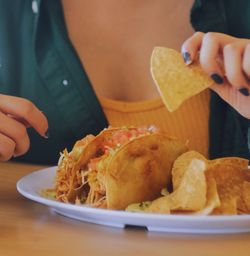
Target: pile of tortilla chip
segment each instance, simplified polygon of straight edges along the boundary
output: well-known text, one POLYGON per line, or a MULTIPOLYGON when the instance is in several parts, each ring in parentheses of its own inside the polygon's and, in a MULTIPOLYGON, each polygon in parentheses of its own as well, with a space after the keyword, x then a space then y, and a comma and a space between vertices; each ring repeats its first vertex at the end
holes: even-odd
POLYGON ((213 84, 213 80, 205 73, 200 66, 198 61, 193 61, 192 64, 187 66, 184 62, 181 54, 175 50, 163 47, 155 47, 152 54, 151 59, 151 71, 152 77, 165 105, 170 112, 175 111, 184 101, 197 94, 204 90, 213 84))
POLYGON ((188 151, 177 158, 174 163, 172 170, 172 192, 165 195, 153 201, 130 205, 127 208, 128 211, 138 211, 154 213, 206 215, 225 215, 250 214, 250 170, 248 170, 248 160, 236 157, 230 157, 220 158, 213 160, 208 160, 198 152, 194 151, 188 151))

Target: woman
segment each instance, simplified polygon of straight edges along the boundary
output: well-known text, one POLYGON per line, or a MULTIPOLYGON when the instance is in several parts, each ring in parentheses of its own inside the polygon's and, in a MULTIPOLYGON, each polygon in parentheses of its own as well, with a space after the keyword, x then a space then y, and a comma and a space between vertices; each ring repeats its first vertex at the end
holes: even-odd
POLYGON ((184 140, 190 139, 190 147, 208 156, 208 110, 209 93, 205 92, 192 99, 178 111, 173 114, 168 113, 164 107, 152 82, 149 71, 149 59, 153 46, 160 45, 182 50, 185 61, 189 64, 200 49, 200 59, 202 67, 214 79, 215 85, 211 87, 218 95, 212 92, 211 99, 209 129, 209 152, 211 158, 234 155, 249 157, 247 146, 247 134, 250 102, 247 77, 249 73, 249 43, 250 33, 248 18, 250 4, 246 1, 237 1, 237 5, 232 1, 184 1, 146 1, 110 0, 101 5, 99 1, 62 1, 16 0, 14 5, 2 0, 0 4, 0 58, 1 62, 0 75, 0 104, 0 160, 7 160, 14 156, 21 160, 45 163, 55 163, 61 150, 66 147, 70 149, 74 142, 89 133, 97 133, 109 124, 113 125, 146 124, 154 123, 170 134, 184 140), (206 32, 220 32, 218 33, 194 33, 195 30, 206 32), (218 60, 224 64, 224 69, 218 64, 218 60), (191 6, 191 26, 189 19, 191 6), (49 123, 49 139, 43 139, 48 136, 49 123), (226 102, 233 105, 232 109, 226 102), (14 98, 8 95, 19 96, 14 98), (34 128, 26 130, 30 126, 34 128))

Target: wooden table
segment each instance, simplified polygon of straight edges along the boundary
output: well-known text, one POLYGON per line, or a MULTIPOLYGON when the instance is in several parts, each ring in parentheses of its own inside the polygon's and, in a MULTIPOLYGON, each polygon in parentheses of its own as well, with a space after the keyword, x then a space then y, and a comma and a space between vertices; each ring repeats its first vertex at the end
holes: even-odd
POLYGON ((148 255, 152 256, 157 255, 181 255, 185 256, 190 255, 199 255, 203 256, 210 255, 216 256, 217 255, 224 256, 235 255, 239 256, 250 255, 250 233, 244 234, 218 235, 185 235, 158 233, 151 233, 141 229, 124 229, 113 228, 86 223, 71 219, 58 215, 45 206, 22 197, 16 190, 16 182, 23 176, 32 171, 42 168, 41 166, 28 165, 15 163, 0 163, 0 256, 23 255, 54 255, 65 255, 69 256, 86 255, 90 256, 95 255, 148 255))

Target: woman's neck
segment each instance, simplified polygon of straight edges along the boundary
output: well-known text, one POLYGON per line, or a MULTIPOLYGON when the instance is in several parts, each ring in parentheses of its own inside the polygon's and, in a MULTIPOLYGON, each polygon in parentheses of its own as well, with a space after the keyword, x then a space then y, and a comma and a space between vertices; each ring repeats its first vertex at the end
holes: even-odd
MULTIPOLYGON (((155 39, 166 38, 166 33, 170 39, 171 34, 180 34, 187 29, 186 28, 190 29, 191 27, 189 23, 189 13, 193 0, 186 0, 184 4, 182 0, 156 0, 158 1, 150 0, 104 0, 101 5, 99 0, 80 0, 63 0, 64 9, 66 14, 66 17, 71 23, 78 24, 78 28, 74 29, 79 36, 79 30, 88 29, 92 29, 92 36, 100 37, 100 33, 107 35, 115 40, 130 40, 129 36, 135 36, 135 34, 145 34, 149 37, 153 36, 155 39), (182 24, 184 19, 186 24, 182 24)), ((173 41, 177 42, 179 38, 176 36, 173 41)), ((181 42, 174 47, 179 49, 181 42)), ((68 31, 72 34, 74 31, 68 31)))

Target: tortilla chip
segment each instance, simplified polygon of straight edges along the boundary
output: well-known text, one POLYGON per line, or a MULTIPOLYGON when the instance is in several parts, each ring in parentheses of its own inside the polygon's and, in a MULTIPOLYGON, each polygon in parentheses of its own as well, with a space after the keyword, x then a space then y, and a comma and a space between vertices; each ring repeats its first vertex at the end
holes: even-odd
POLYGON ((221 206, 213 210, 212 215, 237 215, 238 211, 237 210, 237 198, 235 197, 221 197, 221 206))
MULTIPOLYGON (((211 166, 219 164, 220 165, 234 165, 238 167, 239 169, 243 170, 247 170, 248 168, 249 160, 247 159, 242 158, 238 157, 222 157, 224 158, 219 158, 211 160, 209 160, 209 164, 210 168, 211 166)), ((247 174, 243 175, 246 176, 247 176, 247 174)))
POLYGON ((204 172, 206 168, 206 164, 205 161, 197 159, 193 159, 188 166, 184 167, 184 173, 180 183, 176 190, 174 190, 172 194, 169 195, 170 205, 170 209, 172 210, 197 211, 201 210, 205 207, 206 203, 206 197, 207 187, 206 180, 204 172))
POLYGON ((206 197, 207 199, 205 207, 201 210, 193 214, 196 215, 208 215, 212 213, 214 209, 220 206, 221 204, 217 189, 217 185, 216 184, 215 179, 212 178, 208 179, 207 180, 207 192, 206 197))
POLYGON ((237 214, 237 209, 241 210, 245 209, 242 199, 241 195, 243 187, 243 184, 245 180, 246 176, 243 169, 241 165, 233 164, 234 160, 228 163, 228 159, 217 159, 213 164, 212 160, 211 163, 206 171, 206 178, 214 178, 216 182, 219 196, 221 202, 221 206, 216 209, 213 213, 216 214, 237 214))
MULTIPOLYGON (((206 164, 206 168, 205 172, 207 188, 207 201, 204 208, 193 214, 229 214, 246 213, 248 212, 247 199, 247 192, 243 193, 244 189, 243 184, 246 191, 246 183, 249 179, 249 171, 246 171, 248 167, 249 162, 247 159, 236 157, 225 157, 212 160, 208 160, 202 155, 195 151, 189 151, 184 153, 175 160, 172 171, 173 190, 174 190, 170 197, 172 197, 172 203, 176 209, 182 196, 186 201, 189 197, 184 192, 188 185, 192 184, 189 180, 188 184, 183 185, 186 173, 186 167, 195 159, 203 160, 206 164), (179 190, 184 194, 177 197, 173 195, 179 190), (183 186, 181 191, 181 186, 183 186)), ((177 210, 183 210, 182 208, 177 210)))
POLYGON ((106 178, 106 188, 107 208, 114 209, 125 209, 129 204, 153 200, 160 196, 161 191, 170 181, 170 173, 174 160, 181 154, 187 150, 187 147, 179 141, 161 134, 151 134, 133 140, 121 147, 112 158, 107 169, 106 178))
POLYGON ((176 190, 179 186, 183 178, 183 176, 186 170, 186 167, 190 164, 193 159, 199 159, 205 162, 208 160, 205 157, 199 153, 195 151, 189 151, 184 153, 175 160, 172 170, 172 176, 173 190, 176 190))
POLYGON ((246 207, 246 211, 243 212, 246 213, 250 213, 250 182, 246 181, 244 181, 242 191, 242 199, 244 202, 246 207))
POLYGON ((152 54, 151 59, 151 73, 154 81, 166 107, 171 112, 177 109, 184 101, 193 96, 199 93, 207 88, 213 84, 213 80, 204 72, 198 63, 193 63, 188 66, 184 63, 182 56, 180 53, 172 49, 161 47, 155 47, 152 54))

